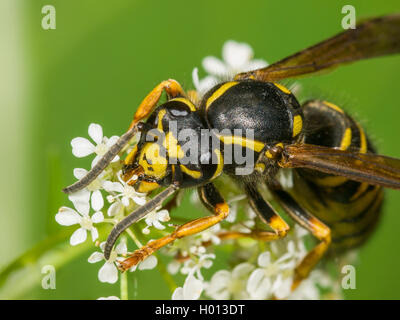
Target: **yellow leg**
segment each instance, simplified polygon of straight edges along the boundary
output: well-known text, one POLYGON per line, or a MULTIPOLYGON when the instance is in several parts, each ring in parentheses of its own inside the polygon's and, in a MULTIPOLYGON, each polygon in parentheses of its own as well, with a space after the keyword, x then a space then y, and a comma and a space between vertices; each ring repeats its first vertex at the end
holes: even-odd
POLYGON ((261 231, 253 231, 250 235, 255 238, 260 239, 265 239, 265 241, 277 240, 285 237, 290 228, 288 224, 284 221, 269 203, 265 201, 261 195, 254 186, 250 185, 246 185, 245 190, 249 197, 249 203, 260 218, 264 222, 273 229, 273 232, 261 231))
POLYGON ((185 94, 179 83, 173 79, 169 79, 162 82, 158 85, 147 95, 138 108, 134 116, 134 118, 129 128, 130 130, 134 126, 141 120, 145 118, 150 115, 156 106, 164 90, 168 95, 169 98, 174 98, 180 96, 184 96, 185 94))
POLYGON ((220 203, 215 206, 214 215, 197 219, 187 223, 179 227, 171 234, 160 239, 152 241, 140 249, 132 253, 130 257, 121 262, 119 266, 121 271, 124 271, 136 265, 157 250, 170 243, 177 239, 198 233, 218 223, 227 217, 229 210, 229 206, 225 203, 220 203))
POLYGON ((258 230, 251 230, 251 232, 250 233, 230 231, 226 232, 219 233, 218 236, 221 240, 233 240, 241 238, 250 238, 261 241, 272 241, 280 239, 286 236, 286 232, 273 232, 258 230))
POLYGON ((307 254, 296 268, 294 277, 292 285, 292 290, 296 289, 303 279, 307 278, 309 274, 313 269, 316 265, 322 258, 329 247, 331 242, 331 232, 329 227, 328 227, 317 219, 312 216, 307 222, 307 229, 321 242, 315 247, 307 254))
POLYGON ((295 221, 308 230, 321 242, 307 254, 296 268, 292 286, 292 290, 296 289, 303 279, 307 278, 309 274, 316 265, 322 258, 329 247, 331 242, 331 232, 330 228, 301 207, 292 197, 290 194, 280 188, 280 184, 276 183, 275 188, 272 192, 275 197, 281 205, 282 207, 295 221))

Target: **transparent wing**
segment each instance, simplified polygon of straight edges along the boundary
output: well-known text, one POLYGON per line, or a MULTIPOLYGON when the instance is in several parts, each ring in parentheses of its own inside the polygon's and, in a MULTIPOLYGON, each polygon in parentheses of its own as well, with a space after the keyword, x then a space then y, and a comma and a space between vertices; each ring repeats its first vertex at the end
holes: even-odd
POLYGON ((287 78, 297 77, 331 69, 340 65, 359 60, 386 55, 394 54, 400 52, 400 13, 386 16, 370 19, 358 24, 355 29, 350 29, 277 62, 265 68, 239 74, 234 78, 239 79, 252 79, 272 82, 287 78))
POLYGON ((369 153, 364 154, 360 153, 313 145, 303 144, 286 146, 283 151, 283 157, 280 163, 281 167, 300 168, 306 168, 340 176, 343 176, 353 180, 394 189, 400 189, 400 159, 397 159, 369 153))

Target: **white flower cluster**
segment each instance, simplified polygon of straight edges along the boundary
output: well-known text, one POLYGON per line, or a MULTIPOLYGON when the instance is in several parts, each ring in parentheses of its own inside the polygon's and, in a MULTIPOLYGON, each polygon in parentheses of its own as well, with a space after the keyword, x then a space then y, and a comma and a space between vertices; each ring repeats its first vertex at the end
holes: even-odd
MULTIPOLYGON (((172 299, 198 299, 202 298, 221 299, 314 299, 321 298, 319 287, 333 287, 332 279, 324 272, 317 270, 292 293, 290 289, 295 267, 306 254, 304 239, 308 233, 299 227, 294 227, 285 239, 265 244, 256 240, 246 238, 235 240, 221 241, 221 233, 229 231, 250 232, 257 222, 256 216, 249 206, 243 204, 247 196, 230 190, 227 199, 231 213, 223 223, 224 228, 219 224, 198 234, 180 239, 162 249, 161 253, 171 258, 166 270, 173 276, 180 273, 186 276, 184 283, 173 292, 172 299), (219 270, 213 270, 218 252, 216 249, 225 246, 230 250, 230 259, 224 263, 229 266, 219 270), (207 282, 202 272, 206 270, 208 274, 214 272, 207 282)), ((124 149, 100 175, 84 189, 69 196, 74 208, 61 207, 55 217, 56 221, 63 226, 78 226, 70 239, 70 244, 74 246, 86 242, 90 231, 91 239, 100 249, 89 256, 88 263, 104 262, 98 273, 99 281, 113 284, 119 280, 117 265, 128 253, 127 239, 128 235, 139 249, 143 243, 150 241, 149 234, 153 232, 160 236, 167 234, 166 228, 172 226, 165 223, 171 220, 168 210, 158 207, 137 223, 139 227, 134 232, 129 228, 111 254, 110 258, 106 261, 103 253, 105 242, 99 243, 99 227, 103 224, 116 224, 136 208, 145 204, 148 200, 147 195, 138 192, 121 178, 122 163, 120 159, 139 138, 135 137, 130 146, 124 149)), ((208 74, 205 78, 199 80, 197 67, 193 72, 193 82, 197 91, 201 95, 217 83, 230 78, 237 73, 266 66, 267 62, 260 60, 253 60, 253 52, 250 45, 229 41, 223 47, 223 61, 213 57, 206 57, 203 61, 203 66, 208 74)), ((92 168, 97 162, 117 140, 117 135, 110 138, 105 137, 101 126, 97 124, 90 124, 88 133, 93 142, 83 137, 74 138, 71 142, 73 155, 80 158, 93 154, 92 168)), ((153 254, 129 271, 152 269, 159 263, 153 254)), ((73 171, 75 178, 80 179, 88 172, 84 169, 78 168, 73 171)), ((114 296, 98 298, 112 300, 120 298, 114 296)), ((198 199, 192 197, 192 201, 197 207, 198 199)), ((291 186, 289 181, 285 185, 291 186)))
MULTIPOLYGON (((69 198, 75 209, 67 207, 61 207, 55 217, 56 221, 61 225, 66 226, 80 225, 78 229, 73 233, 70 239, 70 244, 74 246, 87 241, 87 232, 91 232, 91 239, 94 243, 99 237, 97 226, 102 223, 116 224, 137 206, 144 205, 147 201, 146 194, 136 192, 134 188, 121 179, 121 165, 119 161, 119 156, 116 156, 106 170, 84 189, 70 195, 69 198), (108 219, 104 218, 103 210, 105 205, 103 193, 109 205, 107 211, 108 219), (94 213, 90 214, 91 209, 94 213)), ((102 155, 117 141, 118 137, 114 136, 110 138, 105 137, 101 126, 97 124, 90 124, 88 134, 95 144, 83 137, 74 138, 71 142, 73 154, 78 157, 84 157, 92 154, 96 155, 91 165, 94 166, 102 155)), ((126 242, 120 242, 113 251, 110 257, 99 270, 98 277, 101 282, 114 283, 118 282, 118 272, 116 263, 128 254, 126 242)), ((158 208, 147 216, 145 220, 146 226, 144 233, 149 233, 152 226, 161 230, 165 227, 160 223, 169 220, 169 211, 158 208)), ((151 256, 137 266, 139 270, 153 269, 157 264, 156 256, 151 256)), ((89 257, 88 262, 95 263, 105 259, 103 253, 96 251, 89 257)), ((88 171, 77 167, 73 172, 75 177, 80 180, 88 171)), ((100 244, 100 250, 104 250, 105 241, 100 244)), ((136 243, 139 247, 141 243, 136 243)))

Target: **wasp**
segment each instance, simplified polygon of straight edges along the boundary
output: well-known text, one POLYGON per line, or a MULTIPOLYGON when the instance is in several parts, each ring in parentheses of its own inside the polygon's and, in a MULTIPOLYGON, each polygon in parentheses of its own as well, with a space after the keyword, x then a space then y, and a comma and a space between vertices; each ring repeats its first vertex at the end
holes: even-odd
POLYGON ((380 216, 384 188, 400 189, 400 160, 377 154, 361 125, 338 106, 328 101, 310 100, 301 105, 293 94, 278 81, 285 79, 315 74, 351 62, 400 52, 400 13, 367 20, 350 29, 264 68, 237 74, 232 80, 217 84, 199 99, 185 92, 177 81, 171 79, 161 82, 147 95, 138 108, 128 129, 93 168, 80 180, 62 191, 72 193, 85 187, 99 175, 137 132, 141 133, 140 141, 127 156, 123 165, 123 179, 140 192, 160 191, 149 202, 133 211, 115 226, 108 237, 104 253, 107 260, 119 235, 131 225, 144 217, 180 189, 197 187, 201 202, 213 213, 178 226, 171 234, 150 242, 129 255, 120 265, 122 271, 129 269, 159 249, 177 239, 198 233, 224 220, 229 215, 229 207, 213 183, 223 172, 230 176, 246 193, 250 205, 271 231, 255 229, 250 233, 230 232, 225 236, 231 239, 246 237, 267 241, 282 239, 288 233, 289 227, 269 202, 264 199, 259 190, 262 183, 267 187, 276 201, 292 219, 310 232, 318 241, 296 268, 292 288, 295 289, 329 250, 343 250, 360 245, 369 237, 380 216), (234 158, 229 163, 225 159, 232 147, 241 147, 254 160, 250 167, 234 158), (284 168, 291 168, 293 175, 293 188, 285 189, 277 178, 277 173, 284 168), (199 151, 196 156, 188 155, 187 145, 199 151), (159 106, 159 100, 164 91, 168 100, 159 106), (182 138, 180 132, 191 129, 189 134, 182 138), (250 138, 243 133, 250 129, 254 135, 250 138), (204 137, 205 128, 214 133, 204 137))

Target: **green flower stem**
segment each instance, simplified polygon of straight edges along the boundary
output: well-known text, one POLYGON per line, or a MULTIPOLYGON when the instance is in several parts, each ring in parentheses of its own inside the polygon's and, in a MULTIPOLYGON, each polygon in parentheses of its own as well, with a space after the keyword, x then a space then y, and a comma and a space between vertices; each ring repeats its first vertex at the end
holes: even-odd
POLYGON ((162 277, 166 283, 171 293, 172 294, 178 286, 177 285, 173 278, 168 272, 167 268, 164 262, 162 261, 157 253, 153 253, 157 258, 158 262, 157 264, 157 268, 160 273, 162 277))
MULTIPOLYGON (((157 258, 158 263, 157 264, 157 268, 168 287, 171 292, 172 294, 177 287, 178 287, 173 278, 168 272, 166 266, 160 258, 158 254, 156 252, 152 254, 157 258)), ((140 240, 141 242, 145 242, 145 240, 142 235, 138 226, 134 225, 133 227, 136 235, 137 234, 141 239, 140 240)), ((133 233, 130 229, 126 229, 132 232, 133 233)), ((140 244, 139 248, 143 246, 141 245, 140 244)))
POLYGON ((139 241, 134 232, 128 228, 127 230, 126 228, 126 231, 128 234, 132 239, 135 243, 138 248, 141 248, 142 247, 142 243, 139 241))
MULTIPOLYGON (((128 300, 128 272, 122 272, 120 276, 120 292, 121 300, 128 300)), ((127 243, 127 239, 126 236, 122 236, 124 237, 121 237, 121 242, 125 243, 125 244, 127 243)))

